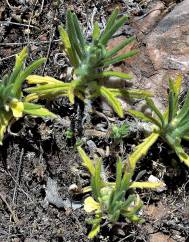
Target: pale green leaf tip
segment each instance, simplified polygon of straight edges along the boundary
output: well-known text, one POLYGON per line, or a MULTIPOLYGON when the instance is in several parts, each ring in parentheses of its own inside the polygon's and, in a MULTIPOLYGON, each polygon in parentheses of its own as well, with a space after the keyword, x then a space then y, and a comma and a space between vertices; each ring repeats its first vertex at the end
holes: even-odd
POLYGON ((59 33, 60 32, 64 30, 63 25, 59 25, 58 28, 59 33))

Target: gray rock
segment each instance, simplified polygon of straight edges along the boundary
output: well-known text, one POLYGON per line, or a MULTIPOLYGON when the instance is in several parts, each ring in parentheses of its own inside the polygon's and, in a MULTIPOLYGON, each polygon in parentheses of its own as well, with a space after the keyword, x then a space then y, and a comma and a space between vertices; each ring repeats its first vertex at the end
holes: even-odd
POLYGON ((154 95, 154 101, 160 110, 164 110, 167 105, 167 94, 168 82, 169 78, 174 79, 180 74, 186 77, 183 82, 183 89, 188 89, 189 63, 189 0, 184 0, 184 1, 176 5, 173 10, 169 13, 162 12, 163 6, 159 2, 159 9, 152 13, 149 9, 149 15, 138 21, 137 27, 133 23, 138 41, 139 39, 138 47, 140 50, 139 54, 125 61, 125 65, 121 65, 121 71, 128 73, 129 71, 134 73, 133 85, 137 88, 150 90, 154 95))
POLYGON ((179 4, 168 14, 162 19, 152 33, 148 36, 146 40, 147 48, 147 52, 152 62, 155 69, 158 70, 160 69, 177 70, 181 71, 185 73, 189 73, 189 0, 185 0, 179 4))

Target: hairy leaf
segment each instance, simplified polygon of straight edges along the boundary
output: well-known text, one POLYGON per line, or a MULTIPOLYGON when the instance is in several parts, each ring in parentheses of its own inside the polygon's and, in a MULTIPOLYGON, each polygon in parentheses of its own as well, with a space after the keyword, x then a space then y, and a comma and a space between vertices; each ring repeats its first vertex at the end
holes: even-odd
POLYGON ((84 150, 79 146, 77 149, 78 149, 79 154, 83 161, 83 165, 88 169, 92 176, 96 175, 95 174, 95 168, 93 163, 90 159, 86 154, 84 150))
POLYGON ((144 156, 146 155, 150 147, 155 143, 159 136, 160 135, 156 133, 152 133, 150 136, 145 139, 144 140, 144 141, 135 148, 134 152, 130 155, 129 155, 128 159, 130 164, 131 169, 134 170, 136 166, 136 162, 144 156))
POLYGON ((117 98, 110 92, 112 91, 109 91, 109 89, 103 86, 101 86, 99 90, 101 95, 102 95, 113 108, 116 113, 121 117, 123 117, 123 110, 121 104, 117 98))
POLYGON ((23 111, 25 114, 29 114, 33 116, 42 117, 47 117, 56 118, 58 117, 47 109, 42 107, 41 105, 30 103, 25 102, 23 103, 24 107, 24 111, 23 111))

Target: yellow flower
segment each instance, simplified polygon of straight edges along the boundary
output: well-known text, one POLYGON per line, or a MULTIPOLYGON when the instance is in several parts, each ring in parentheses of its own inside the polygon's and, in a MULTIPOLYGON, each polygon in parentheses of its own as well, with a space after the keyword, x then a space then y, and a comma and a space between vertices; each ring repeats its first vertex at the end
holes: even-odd
POLYGON ((90 213, 96 210, 99 210, 100 208, 100 204, 93 199, 92 197, 89 197, 85 199, 84 204, 84 210, 88 213, 90 213))
POLYGON ((22 117, 23 112, 24 108, 24 106, 22 102, 18 101, 18 99, 14 98, 10 103, 10 107, 12 111, 13 115, 15 118, 19 118, 22 117))

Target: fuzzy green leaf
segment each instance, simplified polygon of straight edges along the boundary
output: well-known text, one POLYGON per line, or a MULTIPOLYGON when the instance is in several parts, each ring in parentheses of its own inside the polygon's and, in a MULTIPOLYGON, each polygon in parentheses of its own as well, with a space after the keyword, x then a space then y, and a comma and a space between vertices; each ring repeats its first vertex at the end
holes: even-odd
POLYGON ((161 127, 161 123, 155 118, 145 114, 139 111, 133 110, 128 110, 127 112, 131 114, 132 116, 136 117, 145 122, 149 122, 154 124, 158 126, 159 127, 161 127))
POLYGON ((163 127, 164 125, 164 123, 165 121, 163 116, 156 106, 152 99, 147 97, 146 100, 146 101, 148 105, 151 109, 153 112, 154 110, 154 112, 159 118, 162 124, 163 127))
POLYGON ((132 182, 132 185, 131 183, 130 188, 135 188, 146 189, 150 189, 148 188, 153 189, 163 187, 166 185, 162 182, 132 182))
POLYGON ((100 43, 106 46, 108 42, 115 32, 122 26, 123 26, 128 19, 128 17, 126 16, 124 16, 122 17, 115 21, 116 20, 114 19, 115 22, 114 22, 112 26, 109 26, 109 23, 108 23, 104 33, 102 35, 99 41, 100 41, 100 43))
POLYGON ((93 239, 100 231, 100 224, 96 224, 94 225, 93 225, 92 229, 89 234, 88 237, 89 239, 93 239))
POLYGON ((109 77, 113 77, 111 76, 117 77, 123 79, 128 79, 128 80, 132 79, 132 76, 129 74, 124 73, 120 72, 112 71, 105 71, 98 73, 93 76, 96 78, 100 78, 109 77))
POLYGON ((101 196, 101 193, 100 193, 102 186, 101 172, 101 168, 102 164, 100 159, 99 158, 96 162, 95 167, 95 172, 94 176, 91 177, 91 185, 93 194, 96 200, 98 201, 100 196, 101 196))
POLYGON ((169 109, 168 114, 168 123, 170 123, 176 114, 175 106, 174 103, 175 105, 174 100, 174 94, 172 90, 171 90, 168 97, 168 111, 169 109))
POLYGON ((173 90, 175 94, 175 96, 177 96, 178 97, 180 93, 181 89, 182 79, 183 79, 181 75, 180 74, 174 82, 173 89, 173 90))
POLYGON ((76 28, 75 30, 74 20, 74 16, 73 18, 74 14, 69 10, 67 12, 67 23, 66 21, 67 27, 67 31, 71 45, 73 51, 74 50, 76 54, 76 59, 78 56, 79 61, 83 59, 83 54, 82 49, 79 43, 76 28))
POLYGON ((97 42, 100 36, 100 30, 98 22, 95 22, 94 25, 93 33, 92 34, 92 38, 95 43, 96 40, 97 42))
POLYGON ((79 23, 78 20, 77 16, 73 13, 73 21, 74 25, 78 40, 79 40, 79 43, 82 49, 83 55, 85 55, 85 43, 86 45, 83 33, 79 23))
POLYGON ((102 40, 104 36, 110 29, 111 27, 112 29, 112 27, 115 23, 117 17, 119 13, 119 8, 115 8, 115 9, 111 15, 110 16, 107 22, 105 29, 102 34, 101 37, 102 40))
POLYGON ((123 41, 114 48, 112 50, 108 51, 105 57, 105 59, 107 59, 115 55, 122 49, 127 45, 134 41, 135 39, 135 37, 131 37, 129 38, 128 38, 123 41))
POLYGON ((82 148, 80 146, 78 147, 77 148, 80 156, 83 161, 83 164, 88 170, 91 174, 93 176, 95 176, 95 168, 93 163, 82 148))
POLYGON ((59 30, 61 41, 63 42, 65 50, 68 56, 71 63, 74 67, 77 67, 79 63, 79 61, 76 54, 74 49, 72 49, 72 48, 68 34, 64 29, 63 26, 59 26, 58 28, 59 30))
POLYGON ((25 79, 28 81, 28 84, 61 84, 65 82, 63 82, 58 80, 52 77, 48 76, 31 75, 30 75, 25 79))
POLYGON ((174 147, 175 149, 175 151, 181 161, 184 162, 187 167, 189 167, 189 156, 184 150, 181 145, 176 144, 178 145, 174 147))
POLYGON ((104 67, 118 63, 137 54, 139 52, 136 48, 135 50, 132 50, 128 52, 125 54, 120 55, 117 57, 110 59, 105 60, 104 63, 104 67))
POLYGON ((8 82, 9 84, 14 82, 20 73, 22 69, 24 62, 28 55, 28 52, 26 46, 25 49, 24 47, 20 53, 16 55, 16 61, 15 65, 13 69, 13 71, 10 77, 8 82))
POLYGON ((109 89, 116 97, 135 98, 142 98, 151 97, 154 95, 150 92, 145 90, 131 89, 115 88, 109 88, 109 89))
POLYGON ((11 113, 9 112, 5 112, 1 111, 0 114, 0 145, 2 145, 2 143, 4 136, 5 133, 8 125, 12 117, 11 113))
POLYGON ((182 107, 178 113, 177 117, 175 119, 176 123, 174 124, 179 127, 180 125, 181 127, 181 122, 184 121, 184 123, 187 118, 188 120, 189 114, 189 90, 187 94, 188 95, 186 95, 184 103, 182 107))
POLYGON ((70 86, 70 83, 63 83, 62 81, 62 84, 47 84, 34 87, 26 88, 24 89, 26 92, 33 93, 44 94, 46 93, 47 94, 49 93, 50 95, 53 91, 54 93, 60 91, 65 92, 66 90, 67 92, 70 86))
POLYGON ((120 102, 111 92, 110 90, 109 92, 109 89, 103 86, 102 85, 99 89, 100 93, 107 101, 113 108, 116 113, 121 117, 123 117, 123 110, 120 102))
POLYGON ((135 148, 134 152, 130 155, 129 155, 128 159, 130 164, 131 169, 134 170, 136 166, 137 161, 141 159, 142 157, 146 155, 151 146, 155 143, 159 136, 159 134, 155 133, 153 133, 145 139, 144 140, 144 141, 135 148))
POLYGON ((21 72, 19 76, 18 75, 14 83, 13 89, 17 96, 19 94, 17 93, 21 90, 21 86, 25 79, 34 71, 45 62, 46 58, 42 58, 40 59, 35 61, 24 70, 21 72))
POLYGON ((26 114, 33 115, 31 116, 44 117, 56 118, 58 117, 47 109, 42 107, 41 105, 40 105, 26 102, 22 103, 24 104, 24 111, 22 111, 26 114))
POLYGON ((118 190, 120 188, 122 176, 122 162, 120 158, 119 158, 117 162, 116 175, 116 179, 115 190, 118 190))

